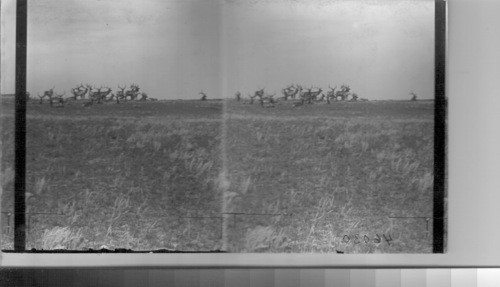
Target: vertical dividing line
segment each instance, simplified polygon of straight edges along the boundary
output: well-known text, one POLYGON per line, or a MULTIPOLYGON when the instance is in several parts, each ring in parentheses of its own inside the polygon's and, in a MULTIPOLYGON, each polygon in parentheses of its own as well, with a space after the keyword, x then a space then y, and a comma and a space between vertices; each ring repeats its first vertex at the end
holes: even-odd
POLYGON ((222 230, 222 244, 221 251, 229 251, 228 238, 229 237, 228 232, 229 214, 227 214, 229 207, 229 187, 230 183, 228 178, 227 155, 227 102, 226 98, 227 92, 227 65, 226 60, 227 56, 226 52, 226 35, 225 6, 224 1, 219 1, 218 6, 220 10, 220 24, 219 28, 220 38, 219 49, 220 53, 219 57, 220 65, 219 73, 220 81, 220 98, 222 98, 223 103, 221 133, 221 146, 222 168, 219 178, 219 187, 221 190, 222 195, 221 200, 222 230))
POLYGON ((447 106, 445 92, 446 33, 446 2, 442 0, 436 0, 435 3, 435 116, 434 120, 435 124, 434 129, 434 169, 433 224, 433 253, 444 253, 445 194, 445 179, 446 141, 446 110, 447 106))
POLYGON ((24 251, 26 243, 26 211, 25 194, 26 186, 25 182, 26 168, 25 153, 26 155, 26 66, 27 44, 27 0, 17 0, 16 11, 16 49, 15 60, 16 64, 15 71, 15 158, 14 199, 15 203, 14 210, 14 251, 24 251))

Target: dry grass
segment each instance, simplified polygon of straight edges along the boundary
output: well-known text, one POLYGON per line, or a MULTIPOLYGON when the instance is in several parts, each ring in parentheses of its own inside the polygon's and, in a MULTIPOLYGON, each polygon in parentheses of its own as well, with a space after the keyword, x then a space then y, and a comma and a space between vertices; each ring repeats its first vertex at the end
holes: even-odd
MULTIPOLYGON (((389 216, 432 216, 433 121, 431 112, 427 118, 389 115, 382 117, 368 117, 320 114, 313 116, 280 117, 275 115, 252 116, 247 111, 240 113, 239 107, 234 105, 228 125, 228 157, 231 186, 238 187, 229 190, 235 199, 232 203, 231 210, 250 213, 281 213, 289 216, 258 216, 236 219, 232 229, 231 250, 237 252, 331 252, 340 251, 350 253, 403 252, 431 252, 431 240, 426 235, 425 225, 418 221, 391 220, 389 216), (277 235, 288 238, 287 244, 282 246, 271 243, 280 240, 277 235), (348 243, 343 242, 344 234, 351 238, 348 243)), ((322 111, 311 107, 316 112, 322 111)))
MULTIPOLYGON (((197 120, 152 121, 140 118, 100 117, 72 117, 63 110, 57 115, 36 113, 28 117, 27 130, 27 191, 32 195, 28 201, 28 211, 33 212, 53 213, 49 215, 32 215, 27 248, 99 248, 100 246, 130 248, 138 250, 176 247, 185 250, 216 250, 220 244, 220 221, 212 219, 179 219, 185 217, 217 213, 219 198, 215 184, 220 166, 219 158, 220 122, 197 120), (83 238, 79 244, 74 243, 73 237, 83 238)), ((3 146, 7 160, 2 162, 2 176, 8 177, 12 168, 12 151, 3 146)), ((3 197, 3 207, 12 209, 13 194, 7 191, 3 197)), ((10 140, 12 130, 3 129, 2 140, 10 140)), ((5 234, 2 248, 9 248, 9 238, 5 234)), ((1 180, 6 188, 11 191, 12 183, 1 180)))
MULTIPOLYGON (((31 197, 28 202, 29 210, 56 214, 33 216, 28 239, 28 248, 98 248, 102 246, 141 249, 173 248, 184 250, 215 250, 222 246, 222 231, 227 233, 228 250, 238 252, 345 252, 349 253, 406 252, 430 252, 431 242, 425 229, 425 221, 389 219, 388 216, 427 216, 432 214, 433 157, 432 108, 429 104, 368 103, 312 106, 296 109, 280 104, 274 109, 262 109, 257 106, 228 103, 226 137, 222 137, 221 107, 208 102, 199 107, 194 102, 151 105, 97 107, 92 110, 74 107, 66 109, 49 109, 34 107, 28 114, 27 184, 31 197), (229 215, 225 232, 221 225, 221 200, 226 203, 225 212, 250 213, 254 216, 229 215), (228 164, 223 172, 221 150, 223 140, 228 164)), ((12 208, 13 128, 3 128, 2 133, 2 170, 3 208, 12 208)), ((1 248, 9 248, 12 239, 4 234, 1 248)), ((12 127, 13 118, 3 117, 2 126, 12 127)))

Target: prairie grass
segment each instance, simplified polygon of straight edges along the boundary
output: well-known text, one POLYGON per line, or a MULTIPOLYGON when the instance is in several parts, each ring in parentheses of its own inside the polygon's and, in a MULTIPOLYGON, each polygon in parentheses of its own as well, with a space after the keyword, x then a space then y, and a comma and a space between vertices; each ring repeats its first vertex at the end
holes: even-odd
MULTIPOLYGON (((297 110, 281 103, 274 109, 263 109, 255 105, 241 105, 229 101, 222 117, 222 103, 201 103, 193 101, 129 105, 104 105, 89 109, 73 106, 63 109, 51 109, 44 106, 31 106, 28 111, 27 175, 28 207, 30 211, 52 213, 31 216, 27 247, 76 249, 108 247, 140 250, 162 248, 203 251, 219 249, 225 239, 230 252, 288 252, 405 253, 430 252, 432 241, 425 220, 389 218, 432 216, 433 154, 433 103, 390 103, 384 102, 306 106, 297 110), (221 202, 225 202, 224 212, 239 214, 221 215, 221 202), (223 168, 223 145, 228 160, 223 168), (228 220, 225 226, 221 225, 223 215, 228 220)), ((2 210, 13 210, 13 116, 2 116, 2 210)), ((4 231, 1 248, 12 248, 12 237, 4 231)))
POLYGON ((408 252, 430 252, 432 244, 424 223, 417 220, 395 220, 388 217, 419 216, 432 216, 433 127, 432 114, 413 116, 402 114, 390 114, 382 116, 352 116, 345 112, 341 115, 324 113, 320 108, 310 107, 317 115, 292 116, 263 115, 255 116, 246 110, 242 113, 238 105, 229 108, 228 133, 228 152, 229 178, 232 186, 245 188, 230 188, 230 193, 240 200, 232 202, 231 210, 245 213, 280 213, 288 216, 238 217, 231 230, 231 250, 235 252, 331 252, 340 251, 349 253, 408 252), (287 238, 287 244, 281 246, 271 243, 278 240, 278 235, 287 238), (349 243, 343 242, 344 235, 354 238, 349 243), (358 242, 360 238, 367 242, 358 242))
MULTIPOLYGON (((27 202, 29 211, 49 214, 31 215, 27 248, 54 248, 58 246, 65 249, 99 248, 104 245, 110 248, 131 248, 137 250, 167 248, 175 247, 182 250, 215 250, 220 244, 220 220, 208 219, 194 219, 186 220, 181 218, 218 213, 219 194, 214 184, 220 168, 220 122, 209 120, 151 120, 138 117, 120 117, 115 114, 108 115, 72 117, 68 110, 57 110, 40 110, 28 111, 27 132, 27 191, 33 195, 27 202)), ((2 176, 10 177, 13 161, 13 151, 3 145, 2 176)), ((3 208, 13 210, 12 183, 2 180, 8 192, 3 193, 3 208)), ((11 141, 13 129, 2 129, 2 141, 11 141)), ((5 235, 1 248, 10 248, 9 236, 5 235)))
POLYGON ((41 250, 65 249, 70 250, 75 250, 79 249, 82 242, 83 238, 81 230, 76 231, 72 230, 68 227, 53 227, 53 228, 45 230, 40 240, 41 242, 41 250))

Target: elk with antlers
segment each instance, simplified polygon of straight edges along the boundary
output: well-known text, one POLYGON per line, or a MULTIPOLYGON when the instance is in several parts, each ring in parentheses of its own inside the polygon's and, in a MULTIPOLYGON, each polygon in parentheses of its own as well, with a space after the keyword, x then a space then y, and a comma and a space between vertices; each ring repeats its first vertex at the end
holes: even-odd
POLYGON ((125 92, 126 86, 122 87, 119 85, 118 84, 119 91, 116 92, 116 103, 119 104, 119 101, 122 100, 126 100, 126 97, 125 92))
POLYGON ((41 97, 39 93, 37 93, 37 97, 38 96, 40 100, 39 99, 39 104, 43 104, 43 100, 46 96, 44 93, 41 97))
POLYGON ((312 101, 317 99, 318 96, 322 93, 322 89, 320 88, 316 88, 319 89, 313 92, 311 91, 312 89, 313 88, 309 89, 309 96, 308 103, 312 103, 312 101))
POLYGON ((148 97, 147 93, 143 92, 141 94, 140 92, 141 98, 138 100, 143 101, 147 101, 148 97))
MULTIPOLYGON (((259 101, 262 107, 264 104, 264 96, 265 98, 264 92, 264 88, 261 89, 256 91, 255 90, 253 98, 258 97, 259 99, 259 101)), ((252 101, 253 103, 253 100, 252 101)))
POLYGON ((100 87, 98 90, 98 103, 101 103, 101 101, 108 101, 107 97, 111 94, 112 90, 111 88, 107 87, 100 87), (106 90, 102 91, 103 89, 107 89, 106 90))
MULTIPOLYGON (((65 90, 63 93, 64 94, 60 94, 56 93, 54 98, 56 102, 59 105, 56 107, 63 107, 66 102, 66 99, 64 98, 65 94, 65 90)), ((52 105, 52 100, 51 102, 51 107, 52 105)))
POLYGON ((349 96, 350 88, 348 85, 342 84, 340 89, 341 90, 336 92, 335 96, 338 100, 339 97, 341 101, 343 101, 347 100, 348 96, 349 96))
POLYGON ((207 95, 206 94, 203 90, 199 93, 202 97, 201 96, 201 101, 206 101, 207 99, 207 95))
POLYGON ((51 88, 51 89, 44 92, 43 97, 47 97, 49 100, 49 102, 51 107, 53 106, 53 102, 54 90, 55 87, 51 88))
POLYGON ((281 90, 281 91, 283 95, 283 98, 286 102, 290 96, 290 95, 294 90, 293 85, 291 85, 287 87, 281 90))
POLYGON ((257 96, 255 95, 252 96, 251 94, 246 95, 250 98, 250 100, 249 104, 253 104, 254 102, 254 98, 257 96))
POLYGON ((83 99, 85 98, 85 94, 86 94, 88 90, 89 89, 82 85, 81 83, 80 86, 71 89, 71 93, 73 94, 73 99, 75 100, 79 99, 77 98, 83 99))
POLYGON ((324 96, 326 95, 322 93, 317 96, 316 97, 314 100, 317 102, 320 102, 325 101, 326 96, 324 96))
POLYGON ((276 94, 276 92, 273 93, 275 94, 267 94, 260 97, 261 106, 270 107, 274 107, 274 105, 276 102, 274 98, 274 97, 276 94), (268 103, 267 104, 267 105, 264 104, 268 103))
POLYGON ((102 85, 99 89, 98 87, 96 92, 94 92, 93 96, 93 100, 98 104, 102 104, 102 93, 104 92, 100 91, 103 89, 102 85))
POLYGON ((127 90, 125 93, 125 98, 130 98, 132 100, 136 100, 139 94, 139 89, 140 89, 138 85, 134 84, 133 83, 130 87, 130 90, 127 90))
POLYGON ((335 94, 335 89, 336 91, 337 86, 336 86, 333 88, 332 89, 330 85, 329 86, 330 91, 328 91, 326 97, 327 103, 331 103, 329 102, 333 99, 335 102, 337 99, 337 98, 335 94))
POLYGON ((98 94, 99 91, 94 91, 95 88, 88 84, 86 84, 86 86, 88 90, 88 97, 90 101, 91 105, 90 103, 91 106, 97 98, 98 94))
MULTIPOLYGON (((55 87, 52 88, 46 91, 44 91, 44 93, 41 99, 43 98, 47 97, 49 100, 50 106, 54 105, 53 104, 53 98, 52 100, 54 93, 54 89, 55 87)), ((40 102, 41 104, 42 100, 40 102)))
POLYGON ((417 94, 415 92, 411 91, 410 94, 412 97, 411 96, 411 101, 416 101, 417 99, 417 94))
POLYGON ((301 89, 300 86, 295 87, 293 84, 289 86, 283 89, 282 88, 282 93, 284 96, 284 100, 288 100, 288 98, 290 98, 294 99, 297 94, 298 94, 301 89))
POLYGON ((354 101, 352 102, 358 101, 359 96, 355 93, 352 93, 350 101, 354 101))
POLYGON ((254 92, 254 97, 258 97, 262 104, 262 99, 264 96, 264 88, 261 89, 254 92))
POLYGON ((308 104, 312 104, 313 100, 315 100, 318 95, 321 94, 322 90, 321 88, 318 88, 318 90, 313 92, 313 90, 312 92, 313 87, 310 88, 306 90, 308 91, 302 92, 300 93, 300 97, 302 102, 307 102, 308 104))

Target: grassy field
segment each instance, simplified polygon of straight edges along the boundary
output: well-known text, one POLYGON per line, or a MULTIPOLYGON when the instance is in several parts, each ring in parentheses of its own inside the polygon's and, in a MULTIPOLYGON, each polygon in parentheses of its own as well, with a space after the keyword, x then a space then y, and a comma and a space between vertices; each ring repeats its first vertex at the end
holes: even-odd
MULTIPOLYGON (((432 220, 425 220, 432 215, 433 153, 433 102, 376 102, 317 104, 294 108, 287 102, 268 108, 229 101, 169 101, 96 105, 88 109, 76 104, 59 109, 30 102, 27 114, 27 169, 28 209, 31 213, 27 247, 41 249, 61 247, 71 249, 100 248, 103 244, 110 248, 155 249, 162 248, 203 251, 223 249, 233 252, 286 252, 409 253, 432 252, 432 220)), ((13 107, 11 101, 2 103, 2 211, 13 211, 13 107)), ((2 249, 12 249, 12 231, 8 232, 6 217, 2 215, 2 249)))

